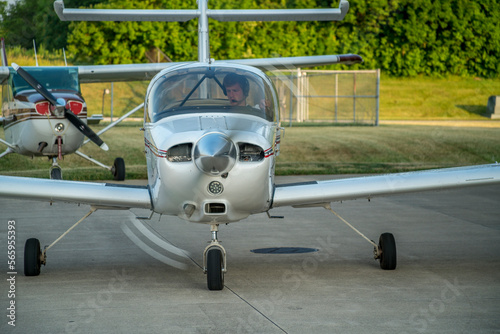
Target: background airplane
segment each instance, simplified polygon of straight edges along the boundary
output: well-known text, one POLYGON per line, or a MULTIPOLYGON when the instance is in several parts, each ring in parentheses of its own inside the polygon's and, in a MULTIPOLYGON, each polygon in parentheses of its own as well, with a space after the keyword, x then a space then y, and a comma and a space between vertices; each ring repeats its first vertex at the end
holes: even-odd
MULTIPOLYGON (((42 251, 37 238, 28 239, 25 246, 25 274, 31 276, 39 275, 41 265, 46 263, 46 252, 68 232, 96 210, 132 208, 150 209, 152 213, 177 216, 191 222, 210 225, 211 241, 203 252, 203 269, 207 276, 207 285, 210 290, 221 290, 224 286, 224 276, 227 271, 226 251, 217 238, 219 225, 237 222, 253 214, 267 212, 271 219, 270 209, 282 206, 305 207, 322 207, 331 211, 330 202, 412 192, 496 183, 500 183, 500 164, 495 164, 406 173, 402 173, 293 184, 275 185, 274 172, 282 134, 279 120, 278 97, 272 82, 261 69, 279 69, 340 63, 348 64, 363 61, 358 55, 341 55, 220 61, 212 59, 209 51, 208 18, 224 21, 269 20, 341 20, 347 13, 349 6, 347 1, 341 1, 338 9, 270 10, 209 10, 206 0, 198 0, 198 10, 125 10, 65 9, 63 0, 58 0, 53 4, 58 15, 62 20, 110 20, 114 21, 139 20, 153 20, 170 21, 199 18, 199 50, 197 62, 170 63, 162 69, 147 64, 79 67, 80 77, 84 73, 94 80, 136 80, 158 72, 150 82, 146 93, 144 113, 144 135, 149 185, 145 187, 98 183, 50 180, 0 176, 0 196, 15 198, 90 204, 90 211, 58 239, 42 251), (245 101, 236 105, 228 97, 228 87, 237 86, 245 101), (229 80, 231 76, 239 79, 229 80)), ((391 270, 397 266, 396 244, 392 233, 382 233, 377 244, 355 230, 374 246, 374 257, 379 260, 382 269, 391 270)), ((50 102, 52 97, 40 88, 36 81, 31 85, 50 102)))
MULTIPOLYGON (((0 81, 2 85, 2 121, 6 140, 0 139, 8 148, 0 154, 0 158, 11 153, 17 153, 28 157, 45 156, 52 160, 50 179, 62 179, 62 172, 57 160, 62 160, 65 155, 74 153, 104 168, 110 170, 115 180, 125 180, 125 163, 122 157, 116 158, 112 166, 108 166, 79 151, 79 148, 85 144, 84 137, 86 136, 104 150, 108 150, 107 145, 87 125, 87 106, 81 93, 78 67, 69 66, 27 67, 21 69, 16 63, 8 67, 4 42, 2 38, 2 66, 0 70, 0 81), (51 95, 50 100, 32 88, 33 79, 30 83, 17 73, 21 70, 40 83, 41 88, 51 95)), ((136 108, 98 133, 100 134, 108 130, 140 108, 136 108)))

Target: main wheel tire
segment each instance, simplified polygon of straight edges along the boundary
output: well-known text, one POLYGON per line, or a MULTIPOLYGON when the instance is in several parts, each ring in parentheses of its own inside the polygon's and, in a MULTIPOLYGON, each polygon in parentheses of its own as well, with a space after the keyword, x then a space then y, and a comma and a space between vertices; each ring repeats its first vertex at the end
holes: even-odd
POLYGON ((209 290, 222 290, 224 287, 223 257, 221 250, 217 248, 213 248, 208 250, 207 255, 207 285, 209 290))
POLYGON ((55 167, 50 170, 50 179, 58 180, 62 180, 62 172, 60 167, 55 167))
POLYGON ((121 181, 125 180, 125 163, 123 158, 117 157, 114 162, 114 164, 112 169, 113 177, 114 175, 114 180, 121 181))
POLYGON ((41 262, 40 258, 41 256, 41 252, 40 243, 38 239, 34 238, 31 238, 26 241, 24 252, 24 270, 25 276, 38 276, 40 273, 41 262))
POLYGON ((397 263, 397 258, 396 245, 395 240, 393 234, 389 233, 383 233, 379 239, 379 247, 382 252, 380 256, 380 267, 385 270, 395 270, 397 263))

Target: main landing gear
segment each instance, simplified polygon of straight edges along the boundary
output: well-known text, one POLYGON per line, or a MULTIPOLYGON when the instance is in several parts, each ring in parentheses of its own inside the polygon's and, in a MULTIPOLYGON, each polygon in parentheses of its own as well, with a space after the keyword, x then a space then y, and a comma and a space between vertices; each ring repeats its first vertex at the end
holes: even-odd
POLYGON ((24 254, 24 270, 25 276, 38 276, 40 273, 42 263, 45 265, 45 253, 42 253, 39 240, 35 238, 31 238, 26 241, 25 245, 24 254))
POLYGON ((329 204, 325 204, 324 208, 330 211, 334 214, 347 225, 371 244, 374 246, 374 259, 379 260, 381 269, 386 270, 392 270, 396 269, 397 261, 397 256, 395 239, 392 233, 384 233, 380 235, 379 239, 379 243, 377 244, 372 240, 368 239, 367 237, 341 217, 333 210, 329 204))
MULTIPOLYGON (((110 170, 113 176, 113 179, 117 181, 121 181, 125 180, 125 176, 126 172, 124 159, 118 156, 114 161, 113 166, 107 166, 92 158, 86 155, 79 151, 74 152, 80 156, 106 169, 110 170)), ((52 157, 53 162, 50 170, 50 179, 62 180, 62 170, 57 161, 57 157, 52 157)))
POLYGON ((51 244, 45 247, 43 251, 41 249, 39 240, 35 238, 31 238, 27 240, 25 244, 24 255, 24 272, 25 276, 39 276, 41 269, 41 265, 46 265, 46 252, 74 228, 94 212, 98 209, 94 207, 91 207, 90 211, 76 223, 72 226, 51 244))
POLYGON ((218 224, 212 224, 211 226, 212 238, 211 242, 205 249, 203 255, 203 266, 204 272, 207 276, 207 285, 209 290, 222 290, 224 287, 224 274, 226 271, 226 251, 219 242, 217 238, 218 228, 218 224))
POLYGON ((112 174, 115 181, 121 181, 125 180, 125 163, 123 158, 119 157, 117 157, 114 161, 113 166, 107 166, 98 161, 83 153, 77 150, 75 153, 81 157, 85 159, 98 165, 99 166, 109 170, 112 174))
POLYGON ((385 270, 393 270, 396 268, 397 262, 396 245, 395 240, 393 234, 389 233, 384 233, 380 235, 378 246, 374 248, 374 258, 380 260, 380 267, 385 270))

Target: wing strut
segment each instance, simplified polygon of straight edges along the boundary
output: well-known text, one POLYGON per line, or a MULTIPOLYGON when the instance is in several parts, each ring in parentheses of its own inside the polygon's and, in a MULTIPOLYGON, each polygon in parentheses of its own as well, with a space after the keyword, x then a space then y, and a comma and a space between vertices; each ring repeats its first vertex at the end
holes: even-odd
POLYGON ((339 218, 343 222, 354 231, 362 237, 372 245, 374 246, 373 254, 375 260, 380 260, 380 267, 385 270, 395 270, 397 263, 396 246, 395 242, 394 237, 391 233, 384 233, 380 236, 379 240, 379 244, 377 244, 372 240, 367 237, 361 232, 343 218, 336 212, 332 209, 330 204, 328 202, 322 206, 331 212, 339 218))

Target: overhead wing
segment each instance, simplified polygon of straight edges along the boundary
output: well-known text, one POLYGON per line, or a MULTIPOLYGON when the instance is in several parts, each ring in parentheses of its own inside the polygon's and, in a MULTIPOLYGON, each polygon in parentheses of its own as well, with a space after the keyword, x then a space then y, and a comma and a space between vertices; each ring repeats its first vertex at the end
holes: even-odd
POLYGON ((149 189, 145 186, 135 186, 116 184, 56 180, 32 178, 5 176, 0 176, 0 197, 4 197, 31 200, 38 200, 52 202, 65 202, 87 204, 98 207, 123 208, 141 208, 152 209, 149 189))
MULTIPOLYGON (((193 62, 173 62, 169 63, 154 63, 134 64, 112 65, 90 65, 78 66, 79 79, 81 83, 104 82, 129 81, 137 81, 150 80, 159 72, 165 68, 187 64, 193 62)), ((344 64, 349 65, 363 62, 362 58, 358 55, 352 54, 345 54, 343 55, 332 55, 310 56, 271 58, 247 59, 223 60, 215 61, 218 63, 239 64, 244 65, 253 66, 265 71, 278 69, 283 70, 300 67, 310 67, 334 64, 344 64)))
POLYGON ((222 62, 227 63, 239 64, 253 66, 265 71, 276 70, 283 70, 301 67, 311 67, 335 64, 341 64, 350 65, 363 62, 362 57, 355 54, 346 54, 342 55, 333 55, 311 56, 293 57, 271 58, 249 59, 225 60, 222 62))
POLYGON ((79 79, 81 83, 106 82, 129 81, 141 81, 150 80, 159 72, 167 67, 176 66, 188 63, 174 62, 170 63, 152 63, 132 64, 110 65, 90 65, 78 66, 79 79))
POLYGON ((403 173, 399 173, 323 181, 319 181, 291 184, 284 184, 276 186, 272 207, 286 206, 304 206, 352 199, 369 198, 387 195, 434 190, 440 190, 452 188, 500 183, 500 163, 493 164, 462 167, 403 173))

